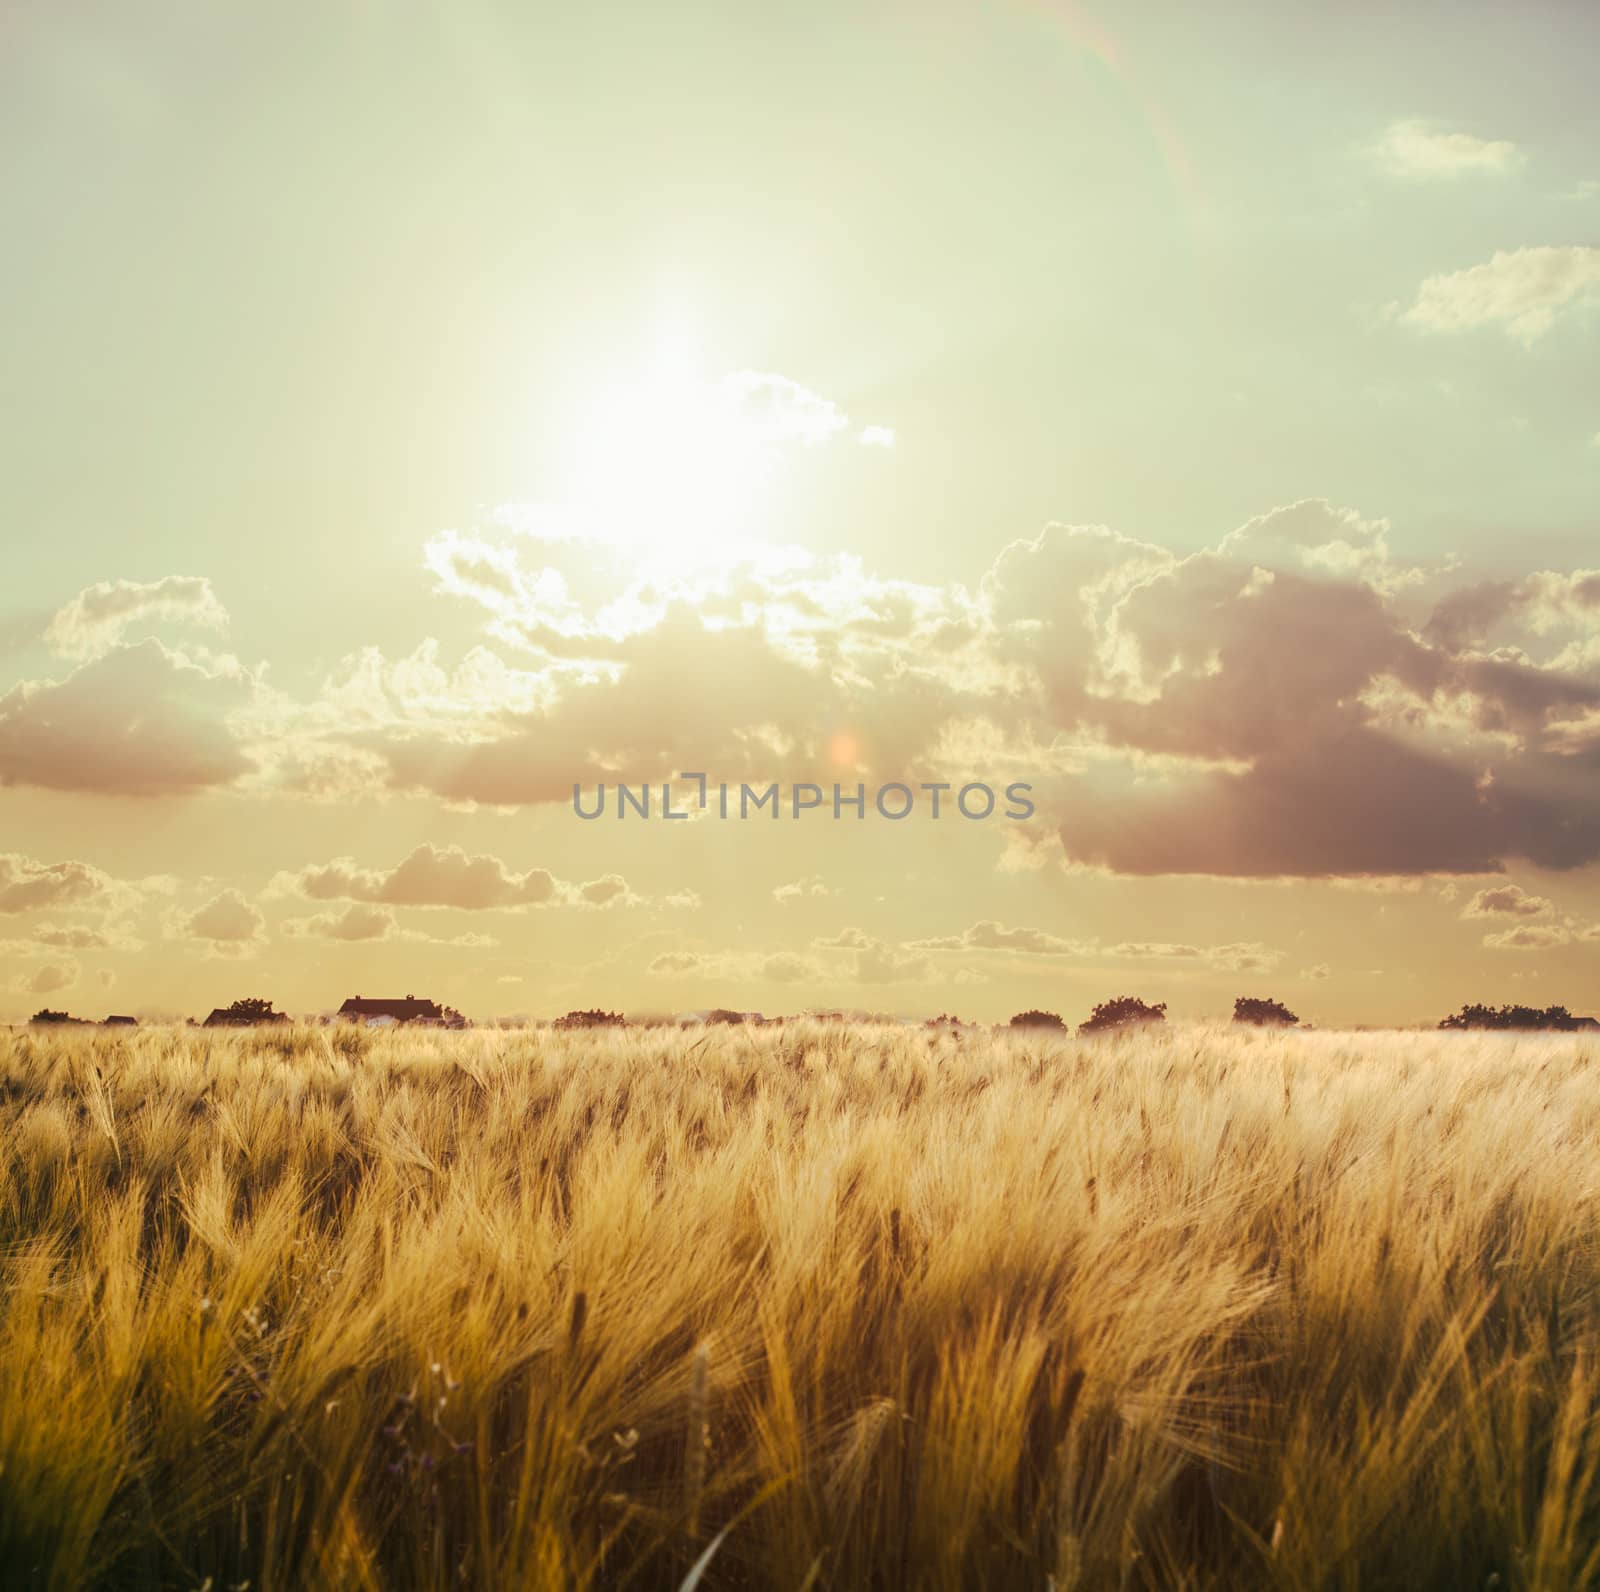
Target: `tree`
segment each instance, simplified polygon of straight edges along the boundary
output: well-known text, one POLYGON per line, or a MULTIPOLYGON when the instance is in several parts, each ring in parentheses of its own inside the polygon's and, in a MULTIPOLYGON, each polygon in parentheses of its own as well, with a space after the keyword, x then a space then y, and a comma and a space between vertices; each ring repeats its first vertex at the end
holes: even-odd
POLYGON ((1079 1034, 1102 1032, 1131 1025, 1165 1021, 1166 1003, 1151 1005, 1136 997, 1120 997, 1096 1005, 1089 1019, 1079 1025, 1079 1034))
POLYGON ((1066 1026, 1061 1017, 1056 1013, 1039 1010, 1030 1010, 1015 1015, 1010 1019, 1009 1026, 1013 1028, 1036 1028, 1064 1030, 1066 1026))
POLYGON ((1497 1008, 1479 1004, 1467 1004, 1460 1011, 1442 1020, 1439 1025, 1440 1029, 1537 1030, 1572 1030, 1582 1026, 1566 1007, 1555 1005, 1542 1009, 1521 1005, 1504 1005, 1497 1008))
POLYGON ((36 1012, 29 1021, 38 1024, 54 1024, 69 1023, 73 1021, 65 1011, 56 1011, 46 1008, 36 1012))
POLYGON ((1298 1024, 1299 1018, 1283 1004, 1273 999, 1237 997, 1234 1005, 1233 1022, 1263 1026, 1293 1026, 1298 1024))
POLYGON ((233 1001, 227 1009, 229 1014, 244 1019, 254 1021, 270 1020, 276 1016, 271 1000, 257 997, 248 997, 233 1001))

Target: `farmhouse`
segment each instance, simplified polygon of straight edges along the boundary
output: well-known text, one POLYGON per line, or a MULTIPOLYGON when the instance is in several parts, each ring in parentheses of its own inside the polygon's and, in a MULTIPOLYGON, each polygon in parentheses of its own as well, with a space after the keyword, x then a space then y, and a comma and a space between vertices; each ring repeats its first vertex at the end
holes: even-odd
POLYGON ((103 1026, 138 1026, 136 1016, 121 1014, 112 1014, 103 1019, 103 1026))
POLYGON ((337 1014, 340 1020, 354 1022, 370 1028, 379 1028, 406 1025, 460 1029, 468 1026, 466 1019, 457 1011, 426 998, 418 998, 408 994, 403 998, 368 998, 358 995, 345 1000, 337 1014))

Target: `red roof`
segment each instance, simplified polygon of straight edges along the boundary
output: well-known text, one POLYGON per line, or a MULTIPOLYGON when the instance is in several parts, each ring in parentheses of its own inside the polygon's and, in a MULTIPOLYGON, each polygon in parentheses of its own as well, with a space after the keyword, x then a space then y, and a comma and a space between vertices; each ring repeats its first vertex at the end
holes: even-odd
POLYGON ((353 1017, 389 1017, 401 1022, 421 1018, 440 1019, 443 1015, 442 1008, 433 1000, 416 998, 409 995, 404 998, 371 999, 358 996, 347 999, 339 1009, 339 1015, 353 1017))

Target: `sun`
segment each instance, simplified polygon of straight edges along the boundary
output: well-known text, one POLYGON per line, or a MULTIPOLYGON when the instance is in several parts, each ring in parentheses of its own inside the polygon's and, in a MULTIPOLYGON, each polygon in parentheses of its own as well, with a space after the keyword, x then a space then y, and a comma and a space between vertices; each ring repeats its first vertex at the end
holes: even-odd
MULTIPOLYGON (((803 470, 817 469, 832 442, 850 440, 850 418, 836 403, 781 373, 732 367, 707 357, 703 343, 681 322, 664 322, 643 354, 591 369, 566 406, 559 443, 537 460, 542 484, 555 490, 552 502, 574 535, 613 545, 649 569, 701 567, 775 542, 803 470)), ((881 450, 893 447, 893 429, 871 425, 860 430, 855 440, 881 450)))
POLYGON ((682 564, 723 549, 762 540, 769 527, 771 495, 783 463, 779 439, 750 412, 747 396, 734 378, 706 375, 698 360, 681 354, 661 357, 644 368, 621 374, 585 404, 565 461, 568 486, 563 494, 592 536, 631 549, 652 562, 682 564))

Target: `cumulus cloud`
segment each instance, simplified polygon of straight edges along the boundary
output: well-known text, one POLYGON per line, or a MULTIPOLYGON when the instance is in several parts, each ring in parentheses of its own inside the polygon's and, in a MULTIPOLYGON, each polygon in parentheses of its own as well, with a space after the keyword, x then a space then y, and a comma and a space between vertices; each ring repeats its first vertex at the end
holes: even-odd
POLYGON ((399 925, 392 911, 365 903, 353 903, 341 913, 320 914, 312 917, 285 921, 281 930, 289 938, 318 937, 348 942, 356 942, 389 938, 398 933, 399 925))
POLYGON ((1529 894, 1513 883, 1479 890, 1463 909, 1461 916, 1465 919, 1503 917, 1532 918, 1549 917, 1553 911, 1553 903, 1547 898, 1529 894))
POLYGON ((1462 919, 1502 923, 1504 927, 1484 935, 1482 943, 1486 949, 1501 951, 1534 951, 1551 950, 1569 945, 1600 941, 1600 923, 1557 908, 1551 899, 1527 893, 1518 886, 1508 883, 1478 891, 1461 912, 1462 919))
POLYGON ((265 942, 263 914, 237 890, 232 888, 223 890, 194 912, 173 914, 168 921, 169 936, 199 943, 212 955, 231 958, 244 958, 252 955, 265 942))
POLYGON ((497 943, 493 937, 474 933, 445 938, 438 938, 402 926, 393 910, 363 902, 354 902, 341 912, 320 914, 284 921, 281 932, 288 938, 318 938, 347 943, 378 941, 397 941, 449 945, 467 948, 489 948, 497 943))
POLYGON ((666 979, 696 979, 721 983, 752 983, 809 984, 838 979, 839 970, 814 957, 791 951, 713 951, 681 949, 657 953, 644 969, 649 977, 666 979))
POLYGON ((1195 961, 1218 971, 1237 972, 1270 971, 1281 962, 1282 953, 1256 942, 1241 942, 1205 947, 1179 943, 1155 942, 1122 942, 1105 947, 1100 954, 1109 959, 1195 961))
MULTIPOLYGON (((451 666, 433 641, 396 660, 367 648, 349 658, 312 703, 290 703, 229 662, 194 663, 150 640, 96 657, 65 681, 22 685, 0 700, 0 777, 61 788, 146 793, 232 784, 342 798, 407 793, 463 804, 570 803, 573 785, 659 784, 692 767, 731 783, 815 780, 847 744, 849 768, 871 783, 993 776, 998 768, 1032 778, 1039 812, 1032 828, 1004 832, 1008 858, 1124 872, 1370 880, 1500 873, 1517 861, 1560 870, 1600 859, 1600 820, 1591 793, 1600 758, 1600 573, 1547 571, 1475 584, 1404 558, 1388 521, 1313 498, 1271 510, 1185 555, 1106 527, 1053 525, 1002 550, 975 589, 878 578, 857 561, 776 549, 714 555, 671 577, 585 566, 582 580, 521 563, 531 544, 553 560, 563 551, 507 533, 444 533, 429 551, 441 588, 474 605, 507 656, 480 644, 451 666)), ((498 908, 638 902, 617 879, 570 882, 450 848, 423 847, 392 869, 339 861, 302 870, 290 887, 312 899, 498 908)), ((781 386, 755 384, 746 395, 766 425, 826 431, 814 406, 781 386)))
POLYGON ((14 987, 29 993, 39 995, 50 994, 73 986, 79 977, 80 967, 76 962, 46 963, 30 974, 23 975, 14 981, 14 987))
POLYGON ((155 621, 177 622, 215 630, 226 629, 228 615, 205 577, 171 575, 155 582, 103 581, 80 592, 55 613, 45 630, 44 641, 62 657, 90 660, 116 647, 129 627, 155 621))
POLYGON ((251 677, 230 662, 204 665, 172 652, 154 639, 105 652, 60 681, 21 682, 0 698, 0 784, 134 796, 175 795, 227 784, 253 769, 229 718, 251 701, 251 677))
POLYGON ((84 925, 41 925, 34 930, 34 941, 42 947, 75 950, 107 949, 116 946, 128 948, 129 942, 102 929, 84 925))
POLYGON ((649 975, 666 977, 693 974, 710 969, 713 960, 702 953, 682 950, 659 953, 651 960, 646 969, 649 975))
POLYGON ((1515 143, 1507 140, 1490 140, 1460 131, 1452 131, 1424 119, 1406 119, 1391 123, 1374 148, 1374 155, 1384 170, 1398 177, 1427 179, 1452 178, 1475 173, 1504 174, 1521 165, 1524 157, 1515 143))
POLYGON ((1496 326, 1529 345, 1549 331, 1560 312, 1590 305, 1600 296, 1600 245, 1541 245, 1496 252, 1490 260, 1476 266, 1426 278, 1404 320, 1428 330, 1449 332, 1496 326))
POLYGON ((754 436, 772 441, 824 442, 848 427, 848 416, 834 403, 787 377, 774 373, 745 370, 729 374, 722 383, 722 396, 740 426, 754 436))
POLYGON ((118 887, 111 878, 91 865, 78 861, 44 863, 17 853, 0 853, 0 913, 15 914, 39 909, 102 904, 112 897, 118 887))
POLYGON ((834 936, 814 939, 811 946, 826 956, 844 961, 853 982, 865 984, 881 984, 899 982, 932 982, 935 977, 933 965, 927 957, 905 948, 891 944, 856 927, 847 927, 834 936))
POLYGON ((1550 726, 1600 700, 1600 683, 1586 672, 1540 667, 1526 654, 1482 655, 1416 635, 1396 596, 1406 587, 1377 522, 1352 522, 1342 511, 1298 505, 1250 524, 1215 548, 1178 559, 1096 528, 1054 528, 1003 553, 987 583, 992 606, 1010 625, 1002 644, 1035 671, 1053 725, 1083 737, 1080 771, 1049 786, 1048 806, 1069 859, 1126 873, 1204 873, 1238 877, 1320 877, 1492 872, 1516 856, 1550 867, 1572 867, 1600 856, 1600 823, 1582 767, 1567 768, 1546 740, 1550 726), (1283 549, 1270 583, 1252 578, 1269 543, 1283 549))
POLYGON ((1600 821, 1585 791, 1600 749, 1600 582, 1590 570, 1447 590, 1429 615, 1416 612, 1421 586, 1445 577, 1399 555, 1389 522, 1312 498, 1271 510, 1187 556, 1103 527, 1057 526, 1005 548, 975 590, 879 580, 853 561, 765 555, 671 583, 637 582, 601 606, 557 610, 550 595, 533 600, 528 572, 497 558, 455 580, 536 661, 518 669, 480 648, 452 672, 431 646, 392 664, 365 653, 327 694, 327 741, 359 760, 364 785, 497 805, 570 801, 573 784, 658 783, 693 767, 730 782, 815 779, 847 725, 854 768, 882 779, 933 779, 1010 765, 1038 775, 1039 820, 1027 835, 1007 834, 1008 855, 1039 861, 1051 835, 1072 864, 1121 872, 1366 879, 1497 872, 1518 858, 1561 869, 1600 857, 1600 821))
POLYGON ((828 897, 836 893, 820 875, 813 876, 784 883, 773 889, 772 894, 773 900, 781 905, 805 898, 828 897))
POLYGON ((1093 951, 1092 942, 1071 940, 1037 929, 1022 927, 1007 927, 993 920, 984 920, 973 925, 958 935, 915 940, 909 942, 911 949, 938 951, 995 951, 1033 955, 1084 955, 1093 951))
POLYGON ((1486 935, 1483 942, 1485 947, 1498 950, 1529 951, 1547 950, 1567 944, 1572 940, 1571 931, 1564 925, 1522 925, 1486 935))
POLYGON ((402 906, 467 910, 503 910, 561 905, 598 908, 641 903, 621 875, 610 874, 582 883, 565 882, 541 867, 517 873, 492 854, 474 855, 455 845, 439 848, 424 842, 392 869, 365 868, 345 857, 323 865, 312 865, 273 880, 272 894, 297 893, 311 900, 346 900, 402 906))
POLYGON ((782 983, 805 983, 818 976, 818 967, 814 960, 799 953, 791 952, 778 952, 765 958, 761 963, 761 976, 768 981, 782 983))

